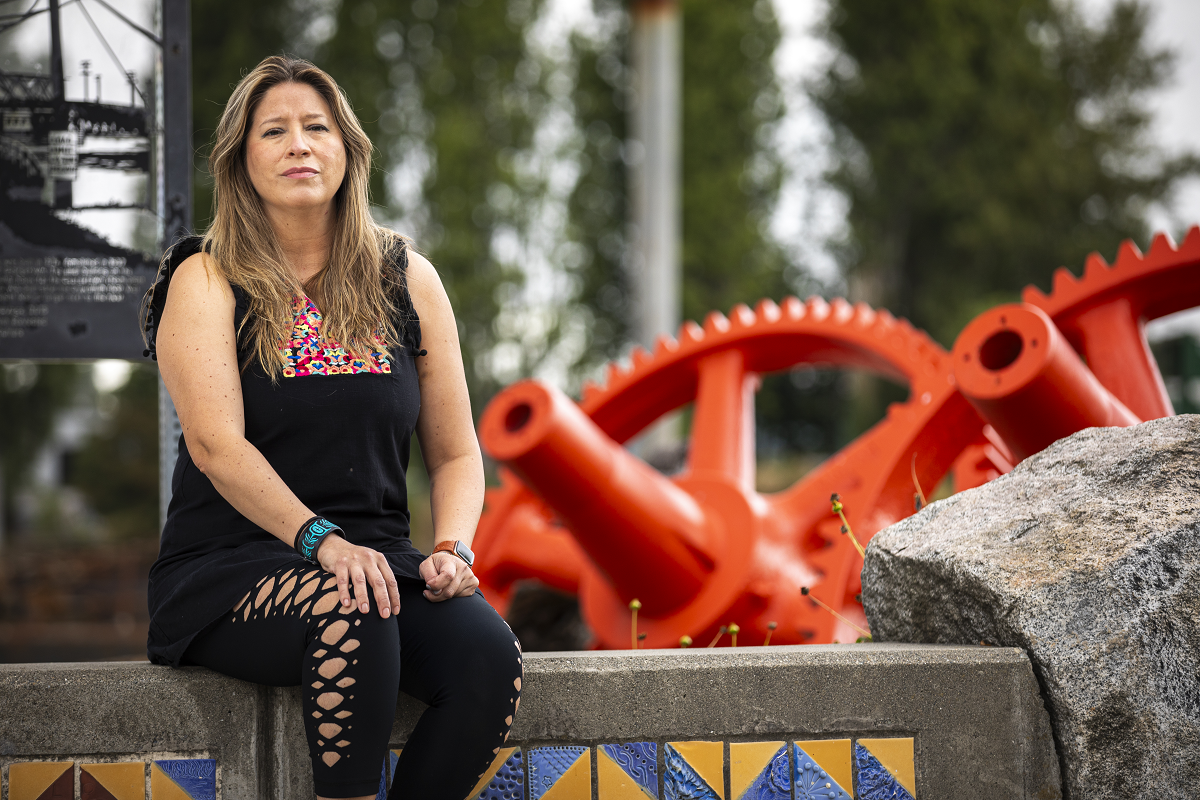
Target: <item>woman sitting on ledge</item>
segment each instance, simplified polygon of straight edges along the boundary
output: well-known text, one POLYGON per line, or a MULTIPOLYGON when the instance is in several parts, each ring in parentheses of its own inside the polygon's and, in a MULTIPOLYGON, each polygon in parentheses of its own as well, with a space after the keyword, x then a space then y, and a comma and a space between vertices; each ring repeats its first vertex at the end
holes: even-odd
POLYGON ((429 704, 402 752, 389 798, 463 800, 505 739, 520 698, 520 646, 504 622, 477 592, 469 546, 483 502, 483 478, 452 309, 435 269, 400 236, 373 223, 367 199, 372 146, 332 77, 303 60, 271 56, 239 82, 221 116, 210 161, 216 213, 208 233, 175 244, 144 304, 147 337, 184 429, 159 557, 151 571, 149 656, 157 664, 204 666, 239 679, 276 686, 300 686, 316 794, 322 798, 375 798, 400 689, 429 704), (430 476, 436 546, 427 558, 410 541, 405 473, 414 429, 430 476))

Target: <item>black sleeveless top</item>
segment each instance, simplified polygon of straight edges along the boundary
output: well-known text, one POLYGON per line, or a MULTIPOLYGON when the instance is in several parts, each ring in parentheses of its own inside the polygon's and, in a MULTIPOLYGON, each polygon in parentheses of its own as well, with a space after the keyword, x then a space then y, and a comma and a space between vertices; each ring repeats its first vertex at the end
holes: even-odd
MULTIPOLYGON (((420 347, 420 324, 405 288, 396 298, 403 343, 377 359, 377 367, 351 360, 336 344, 318 340, 319 313, 306 297, 296 301, 292 341, 288 343, 289 366, 274 384, 253 357, 241 373, 246 436, 306 507, 341 526, 350 542, 383 552, 398 579, 421 580, 417 569, 424 556, 410 543, 406 480, 411 437, 420 407, 420 392, 414 361, 420 347)), ((172 494, 157 560, 150 570, 148 654, 151 662, 176 666, 195 635, 224 614, 267 573, 301 558, 292 548, 243 517, 218 492, 193 463, 182 435, 172 481, 172 494)), ((152 345, 173 271, 200 248, 199 236, 176 243, 153 291, 148 322, 152 345)), ((236 331, 248 312, 248 296, 235 285, 236 331)), ((402 246, 391 260, 404 285, 407 252, 402 246)), ((246 363, 246 343, 239 340, 239 363, 246 363)))

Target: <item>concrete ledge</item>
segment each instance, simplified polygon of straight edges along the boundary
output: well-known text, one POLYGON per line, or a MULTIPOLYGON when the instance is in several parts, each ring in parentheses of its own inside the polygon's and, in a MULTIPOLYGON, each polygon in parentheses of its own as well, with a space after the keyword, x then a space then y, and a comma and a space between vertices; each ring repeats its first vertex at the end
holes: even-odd
MULTIPOLYGON (((1048 718, 1025 652, 1012 648, 880 644, 595 653, 526 654, 523 699, 509 745, 527 748, 571 743, 593 749, 608 742, 656 742, 661 780, 664 742, 689 739, 734 742, 887 737, 912 737, 917 798, 1060 798, 1058 768, 1048 718)), ((138 760, 166 752, 217 761, 219 799, 312 797, 298 690, 256 687, 196 669, 175 670, 143 664, 0 665, 0 762, 4 767, 6 800, 9 763, 33 760, 138 760)), ((402 697, 392 735, 392 747, 402 747, 423 706, 402 697)))

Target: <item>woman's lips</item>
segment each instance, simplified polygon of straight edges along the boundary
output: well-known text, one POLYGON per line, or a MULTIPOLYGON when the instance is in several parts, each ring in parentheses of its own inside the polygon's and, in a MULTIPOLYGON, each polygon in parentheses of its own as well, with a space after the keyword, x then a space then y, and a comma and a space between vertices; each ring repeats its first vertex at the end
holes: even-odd
POLYGON ((315 169, 307 167, 298 167, 287 170, 283 174, 284 177, 293 178, 306 178, 318 174, 315 169))

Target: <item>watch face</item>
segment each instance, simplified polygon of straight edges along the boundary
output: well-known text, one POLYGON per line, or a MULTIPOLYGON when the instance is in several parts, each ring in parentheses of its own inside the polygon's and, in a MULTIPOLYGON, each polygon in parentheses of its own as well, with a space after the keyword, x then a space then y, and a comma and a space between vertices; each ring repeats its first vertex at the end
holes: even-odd
POLYGON ((468 566, 472 566, 474 561, 474 556, 472 551, 461 541, 456 541, 454 548, 454 552, 468 564, 468 566))

